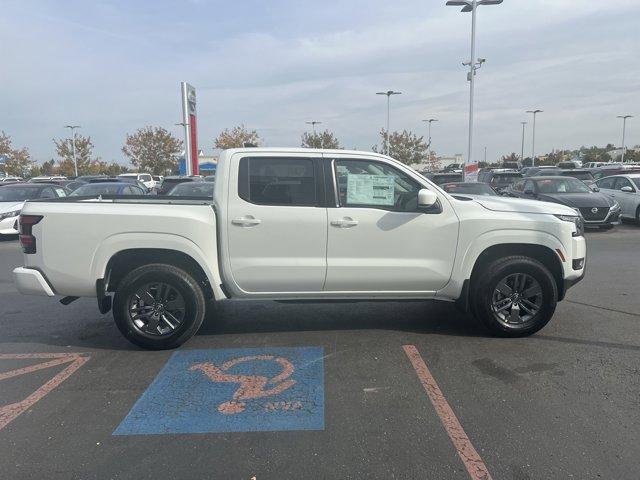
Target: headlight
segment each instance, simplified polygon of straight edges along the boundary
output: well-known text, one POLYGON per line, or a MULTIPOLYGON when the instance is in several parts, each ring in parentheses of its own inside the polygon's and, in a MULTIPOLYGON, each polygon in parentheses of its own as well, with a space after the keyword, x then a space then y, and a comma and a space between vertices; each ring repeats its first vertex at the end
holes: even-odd
POLYGON ((0 220, 5 220, 3 219, 14 217, 19 215, 20 214, 20 210, 17 210, 13 211, 4 213, 0 213, 0 220))
POLYGON ((554 215, 562 221, 574 223, 576 227, 576 231, 572 236, 584 236, 584 222, 582 216, 562 215, 554 215))

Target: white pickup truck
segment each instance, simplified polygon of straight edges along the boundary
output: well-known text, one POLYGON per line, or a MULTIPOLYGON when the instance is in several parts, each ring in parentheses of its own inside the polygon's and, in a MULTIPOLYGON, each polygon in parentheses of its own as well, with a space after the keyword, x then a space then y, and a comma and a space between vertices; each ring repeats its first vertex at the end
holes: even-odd
POLYGON ((128 340, 146 349, 176 348, 196 333, 211 302, 230 300, 279 300, 292 301, 433 299, 453 302, 472 314, 496 336, 528 336, 545 326, 568 288, 584 276, 586 248, 581 217, 571 208, 552 203, 495 197, 450 196, 410 168, 386 156, 368 152, 333 150, 251 148, 227 150, 220 156, 213 199, 139 197, 87 199, 80 197, 26 203, 19 221, 25 266, 14 270, 15 285, 24 294, 63 296, 64 305, 79 297, 96 297, 102 314, 112 309, 115 323, 128 340))

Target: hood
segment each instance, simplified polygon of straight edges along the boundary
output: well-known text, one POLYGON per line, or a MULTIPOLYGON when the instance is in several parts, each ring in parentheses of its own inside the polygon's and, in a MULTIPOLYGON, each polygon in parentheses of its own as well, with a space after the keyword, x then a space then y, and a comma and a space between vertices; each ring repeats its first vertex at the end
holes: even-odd
POLYGON ((568 194, 564 193, 552 194, 540 194, 538 198, 543 201, 559 203, 574 208, 611 207, 614 201, 610 201, 608 197, 603 194, 594 192, 592 193, 580 193, 568 194))
POLYGON ((11 201, 7 202, 0 202, 0 213, 5 213, 10 212, 16 210, 21 210, 23 207, 25 202, 21 201, 16 202, 14 201, 11 201))
POLYGON ((477 196, 472 199, 488 210, 500 212, 531 213, 538 214, 567 215, 576 215, 576 211, 571 208, 555 203, 543 202, 536 200, 531 200, 507 197, 477 196))

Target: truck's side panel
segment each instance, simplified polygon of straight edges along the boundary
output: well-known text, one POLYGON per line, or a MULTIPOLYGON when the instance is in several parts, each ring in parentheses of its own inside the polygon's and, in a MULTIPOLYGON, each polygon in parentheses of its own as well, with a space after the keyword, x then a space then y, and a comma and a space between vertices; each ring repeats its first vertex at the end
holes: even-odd
POLYGON ((85 296, 90 297, 96 296, 95 281, 104 277, 106 266, 110 258, 121 250, 140 248, 173 249, 190 256, 201 265, 207 276, 217 298, 223 298, 216 260, 217 256, 216 223, 214 211, 210 205, 187 205, 97 202, 59 203, 37 203, 26 204, 22 214, 33 212, 43 216, 42 221, 33 227, 37 242, 37 254, 25 256, 25 265, 42 269, 57 295, 85 296))

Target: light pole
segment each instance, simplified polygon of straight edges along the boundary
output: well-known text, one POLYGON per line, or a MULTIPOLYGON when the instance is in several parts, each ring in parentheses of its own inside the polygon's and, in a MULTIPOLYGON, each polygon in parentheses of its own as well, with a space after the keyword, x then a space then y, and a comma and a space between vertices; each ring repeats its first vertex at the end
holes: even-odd
POLYGON ((521 121, 522 127, 522 133, 521 152, 521 162, 524 162, 524 153, 525 133, 525 129, 528 122, 523 121, 522 123, 521 121))
POLYGON ((433 118, 429 118, 431 119, 425 119, 421 121, 428 123, 428 158, 430 161, 431 153, 431 146, 432 142, 431 131, 431 127, 433 122, 438 122, 438 120, 433 118))
POLYGON ((307 121, 306 124, 311 125, 312 125, 312 128, 314 136, 316 135, 316 130, 315 126, 323 123, 320 121, 307 121))
POLYGON ((533 114, 533 123, 532 144, 532 165, 530 166, 534 167, 536 158, 535 156, 535 152, 536 130, 536 117, 538 113, 542 113, 543 111, 544 110, 536 109, 537 110, 532 110, 525 112, 533 114))
POLYGON ((389 141, 390 135, 389 129, 390 121, 390 97, 393 95, 399 95, 403 92, 398 92, 391 90, 384 92, 377 92, 376 95, 383 95, 387 96, 387 111, 386 134, 386 155, 390 155, 390 145, 389 141))
POLYGON ((74 169, 75 177, 79 176, 78 175, 78 172, 76 155, 76 151, 75 138, 76 138, 75 131, 77 128, 81 128, 81 126, 77 125, 67 125, 63 128, 67 128, 71 130, 72 134, 72 152, 74 165, 74 169))
MULTIPOLYGON (((471 51, 470 61, 462 63, 465 66, 469 66, 470 70, 468 74, 468 80, 470 83, 470 98, 469 121, 469 127, 468 150, 467 163, 472 163, 473 135, 474 94, 474 88, 475 84, 474 79, 477 69, 479 69, 486 60, 480 59, 476 60, 475 54, 476 14, 478 5, 496 5, 501 4, 504 0, 448 0, 445 5, 452 6, 462 6, 462 12, 472 12, 471 51)), ((463 173, 463 181, 466 181, 466 164, 463 173)), ((474 172, 477 179, 477 167, 474 172)))
POLYGON ((625 141, 626 127, 626 123, 627 119, 632 118, 634 117, 631 115, 623 115, 616 117, 623 119, 623 123, 622 144, 622 153, 621 162, 624 163, 625 155, 625 141))

